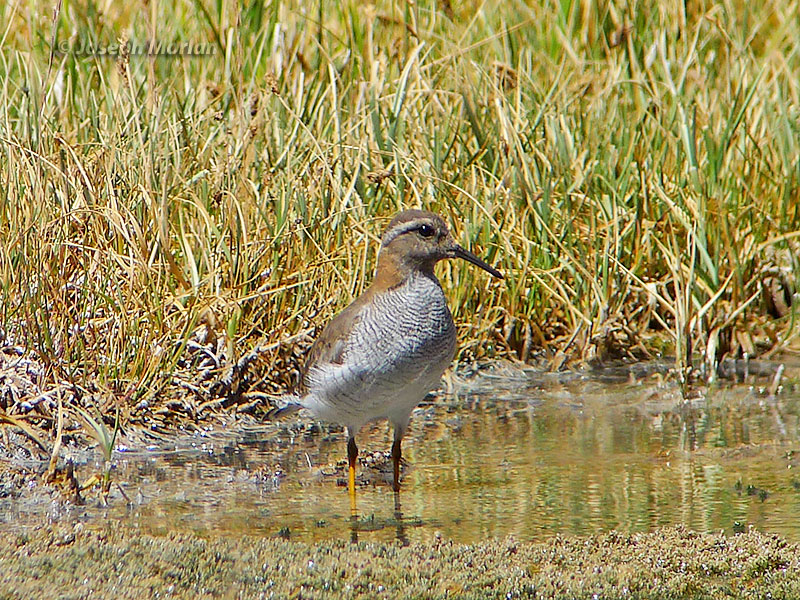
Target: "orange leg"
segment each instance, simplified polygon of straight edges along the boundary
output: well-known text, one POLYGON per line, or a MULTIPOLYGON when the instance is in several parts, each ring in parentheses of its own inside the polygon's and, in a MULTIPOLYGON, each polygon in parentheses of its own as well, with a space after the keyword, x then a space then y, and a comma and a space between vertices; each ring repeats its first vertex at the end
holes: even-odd
POLYGON ((356 445, 354 437, 349 437, 347 446, 349 469, 348 490, 350 498, 351 508, 352 513, 356 513, 356 494, 355 485, 356 465, 358 453, 358 449, 356 445))

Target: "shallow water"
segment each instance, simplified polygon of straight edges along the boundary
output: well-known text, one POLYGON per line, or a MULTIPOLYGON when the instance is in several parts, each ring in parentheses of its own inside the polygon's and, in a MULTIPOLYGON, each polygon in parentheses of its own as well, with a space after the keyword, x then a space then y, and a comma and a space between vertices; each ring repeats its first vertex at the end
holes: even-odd
MULTIPOLYGON (((108 507, 100 507, 94 498, 87 505, 66 509, 26 498, 0 501, 0 518, 7 526, 24 527, 46 518, 79 519, 91 526, 122 526, 157 535, 176 530, 205 534, 282 536, 304 541, 355 536, 365 540, 428 540, 437 534, 464 543, 512 534, 520 540, 542 540, 557 534, 594 534, 614 529, 636 533, 679 522, 699 531, 737 531, 750 525, 800 543, 800 389, 790 380, 776 397, 768 396, 769 376, 702 390, 683 401, 676 385, 664 382, 657 369, 621 369, 590 375, 550 376, 523 371, 484 372, 454 387, 454 391, 418 408, 404 442, 405 469, 401 493, 396 497, 386 484, 367 483, 358 489, 358 518, 352 519, 347 490, 336 483, 335 464, 345 457, 345 433, 305 421, 197 435, 164 446, 116 452, 114 477, 131 500, 130 504, 115 490, 108 507)), ((388 449, 392 441, 389 426, 382 422, 364 428, 357 439, 363 454, 388 449)), ((90 461, 78 468, 81 481, 98 466, 90 461)))

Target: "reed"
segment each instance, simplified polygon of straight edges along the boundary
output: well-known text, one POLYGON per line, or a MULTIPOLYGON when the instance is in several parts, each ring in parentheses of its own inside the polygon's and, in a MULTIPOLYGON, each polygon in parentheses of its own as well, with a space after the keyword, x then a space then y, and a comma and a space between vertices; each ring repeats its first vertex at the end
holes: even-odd
POLYGON ((392 213, 403 207, 425 206, 463 224, 456 237, 508 274, 501 284, 455 262, 441 269, 459 325, 461 359, 550 357, 554 369, 573 359, 674 356, 681 368, 701 357, 710 369, 724 356, 752 355, 790 347, 794 338, 800 184, 799 1, 594 3, 317 2, 193 1, 127 4, 5 2, 0 8, 0 304, 5 344, 19 345, 41 361, 50 380, 121 392, 138 381, 134 403, 155 394, 162 374, 175 368, 200 322, 223 342, 232 361, 260 342, 272 343, 323 323, 358 294, 372 275, 381 230, 392 213), (127 41, 190 42, 203 56, 90 55, 78 51, 127 41))

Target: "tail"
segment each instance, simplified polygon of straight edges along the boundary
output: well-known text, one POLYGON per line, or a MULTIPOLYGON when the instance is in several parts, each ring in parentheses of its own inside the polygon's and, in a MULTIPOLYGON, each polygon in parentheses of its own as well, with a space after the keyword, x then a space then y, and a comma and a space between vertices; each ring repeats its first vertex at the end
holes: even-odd
POLYGON ((280 400, 283 404, 273 408, 266 413, 266 420, 279 420, 294 414, 304 407, 295 401, 299 398, 295 395, 283 395, 280 400))

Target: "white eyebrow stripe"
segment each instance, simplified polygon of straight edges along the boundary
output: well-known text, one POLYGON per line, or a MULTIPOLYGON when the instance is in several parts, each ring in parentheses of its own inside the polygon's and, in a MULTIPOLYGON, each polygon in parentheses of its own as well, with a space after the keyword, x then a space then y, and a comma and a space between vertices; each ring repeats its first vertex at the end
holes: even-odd
POLYGON ((382 242, 382 246, 386 246, 399 236, 403 234, 418 228, 422 225, 428 224, 432 226, 429 219, 422 218, 420 219, 416 219, 403 223, 397 225, 385 233, 382 242))

